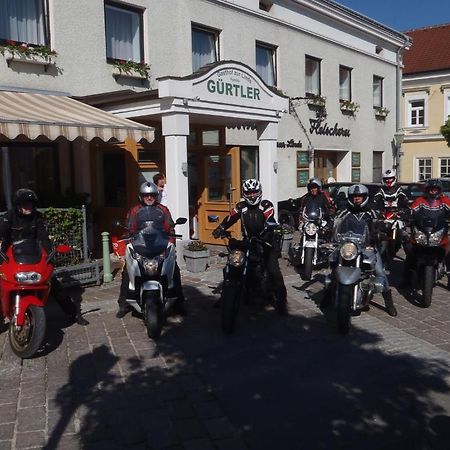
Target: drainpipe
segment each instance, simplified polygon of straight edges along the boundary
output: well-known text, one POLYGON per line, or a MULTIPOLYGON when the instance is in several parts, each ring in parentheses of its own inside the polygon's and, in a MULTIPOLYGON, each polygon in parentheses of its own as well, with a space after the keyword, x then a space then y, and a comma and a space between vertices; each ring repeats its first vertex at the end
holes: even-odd
POLYGON ((12 193, 11 176, 10 169, 9 154, 8 147, 1 147, 3 166, 3 186, 5 197, 6 205, 8 210, 12 208, 12 193))
MULTIPOLYGON (((395 135, 403 134, 403 130, 401 126, 401 116, 402 94, 402 80, 403 58, 402 58, 404 50, 408 50, 411 44, 411 40, 407 38, 407 41, 397 50, 396 55, 396 88, 397 92, 396 99, 396 114, 395 135)), ((400 182, 401 176, 401 167, 400 160, 401 144, 394 139, 395 155, 394 164, 397 171, 397 178, 400 182)))

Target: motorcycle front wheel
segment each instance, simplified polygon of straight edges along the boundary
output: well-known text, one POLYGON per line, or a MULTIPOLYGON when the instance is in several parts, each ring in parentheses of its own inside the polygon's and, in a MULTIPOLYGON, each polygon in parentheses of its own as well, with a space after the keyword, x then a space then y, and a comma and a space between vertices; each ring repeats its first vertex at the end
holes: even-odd
POLYGON ((349 332, 351 321, 351 305, 353 297, 354 289, 354 285, 343 285, 339 284, 337 292, 337 325, 339 333, 347 335, 349 332))
POLYGON ((435 270, 434 266, 424 266, 423 270, 422 287, 422 296, 421 305, 423 308, 427 308, 431 305, 433 289, 435 281, 435 270))
POLYGON ((158 339, 161 333, 163 325, 163 314, 162 307, 160 304, 160 295, 159 291, 144 291, 143 294, 142 302, 145 308, 144 313, 144 320, 147 331, 148 337, 152 339, 158 339))
POLYGON ((223 288, 221 305, 222 303, 222 330, 224 334, 230 334, 234 332, 236 325, 237 317, 239 309, 240 304, 241 292, 241 286, 235 285, 225 284, 223 288))
POLYGON ((9 342, 14 353, 19 357, 23 359, 30 358, 36 354, 42 344, 46 330, 46 318, 44 308, 34 305, 30 305, 25 312, 24 321, 23 325, 20 329, 11 322, 9 329, 9 342))
POLYGON ((311 280, 312 271, 313 267, 313 260, 315 248, 307 247, 304 250, 304 262, 303 267, 301 272, 301 276, 303 280, 311 280))

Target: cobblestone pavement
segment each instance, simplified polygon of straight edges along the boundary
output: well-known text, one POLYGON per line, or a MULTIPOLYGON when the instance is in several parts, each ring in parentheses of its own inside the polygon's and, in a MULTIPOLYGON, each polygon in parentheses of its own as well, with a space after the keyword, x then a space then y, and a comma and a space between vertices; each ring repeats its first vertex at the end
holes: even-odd
POLYGON ((288 291, 290 314, 287 318, 277 316, 272 309, 242 308, 236 334, 225 337, 220 330, 220 313, 211 307, 218 296, 223 259, 213 255, 211 267, 202 274, 181 273, 190 313, 186 318, 170 318, 159 341, 155 343, 148 339, 142 321, 131 313, 121 320, 114 318, 120 276, 107 285, 75 292, 90 323, 87 327, 66 324, 56 305, 48 305, 49 328, 45 346, 35 359, 21 361, 11 353, 6 333, 0 334, 0 450, 34 448, 57 449, 184 449, 189 450, 224 449, 446 449, 450 448, 450 323, 449 292, 441 285, 435 289, 431 308, 420 308, 414 299, 395 288, 400 262, 393 268, 394 296, 399 313, 397 318, 390 318, 383 309, 381 295, 367 313, 353 319, 351 335, 344 337, 337 335, 333 312, 319 309, 324 272, 317 273, 313 281, 304 284, 284 259, 281 263, 288 291))

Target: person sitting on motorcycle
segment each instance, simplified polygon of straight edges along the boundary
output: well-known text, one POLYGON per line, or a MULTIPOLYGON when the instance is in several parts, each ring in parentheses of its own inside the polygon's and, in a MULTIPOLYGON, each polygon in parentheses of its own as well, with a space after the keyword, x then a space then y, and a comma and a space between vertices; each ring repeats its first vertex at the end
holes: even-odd
MULTIPOLYGON (((153 222, 155 227, 163 229, 167 233, 174 234, 174 222, 168 208, 160 204, 158 200, 159 191, 157 186, 151 182, 145 182, 141 184, 139 191, 139 203, 130 209, 127 214, 126 223, 130 235, 133 236, 144 228, 149 221, 153 222)), ((173 277, 174 288, 173 293, 177 299, 173 308, 174 313, 180 315, 186 315, 185 300, 182 289, 180 269, 176 261, 173 277)), ((122 277, 118 302, 119 309, 116 315, 117 318, 123 318, 132 308, 130 304, 126 301, 129 285, 129 275, 125 265, 122 271, 122 277)), ((169 238, 174 243, 174 237, 169 238)))
MULTIPOLYGON (((274 241, 274 228, 278 225, 274 216, 274 208, 272 203, 268 200, 262 200, 262 187, 260 182, 255 179, 248 179, 243 182, 242 189, 244 201, 238 202, 229 215, 223 219, 222 223, 213 231, 213 235, 216 239, 224 236, 224 231, 231 227, 240 219, 242 232, 245 240, 255 237, 262 237, 265 242, 272 244, 274 241)), ((264 255, 268 274, 274 285, 274 290, 277 301, 276 307, 278 312, 282 315, 287 314, 287 292, 278 262, 279 250, 278 246, 274 245, 268 249, 266 247, 264 255)))
MULTIPOLYGON (((13 202, 14 208, 10 210, 0 218, 0 230, 1 250, 5 253, 10 245, 16 241, 24 239, 36 239, 48 254, 52 251, 52 247, 43 215, 37 209, 38 198, 35 192, 30 189, 22 188, 16 191, 14 195, 13 202)), ((84 319, 77 307, 69 296, 64 294, 64 290, 56 276, 52 277, 51 291, 55 299, 63 311, 73 322, 77 322, 81 325, 87 325, 89 322, 84 319)))
MULTIPOLYGON (((424 190, 424 195, 417 198, 411 205, 411 210, 412 214, 419 213, 424 210, 440 210, 444 211, 448 219, 450 216, 450 198, 442 193, 443 186, 440 180, 431 179, 426 182, 424 190)), ((406 258, 404 268, 402 287, 406 287, 410 285, 409 274, 413 262, 412 259, 412 244, 408 241, 405 245, 406 258)), ((450 242, 447 244, 445 260, 447 276, 447 288, 450 288, 450 242)))
MULTIPOLYGON (((371 235, 370 239, 373 246, 376 247, 378 234, 377 225, 381 217, 378 212, 370 208, 369 204, 369 193, 367 187, 360 184, 350 186, 347 196, 348 205, 347 209, 341 211, 336 215, 335 224, 342 220, 347 216, 351 214, 355 216, 360 221, 366 221, 371 235)), ((388 280, 383 268, 382 260, 378 251, 376 254, 375 275, 383 281, 383 297, 387 311, 390 316, 397 316, 397 311, 394 305, 391 291, 388 280)), ((321 305, 324 307, 331 305, 331 285, 325 293, 324 300, 321 305)))
POLYGON ((300 208, 299 212, 300 212, 299 222, 303 221, 301 216, 303 209, 307 206, 308 202, 313 201, 318 201, 322 211, 324 215, 323 219, 327 222, 327 227, 331 229, 331 217, 336 213, 336 208, 328 192, 322 190, 322 183, 317 177, 313 177, 308 180, 307 189, 308 192, 301 197, 300 196, 299 202, 300 208))

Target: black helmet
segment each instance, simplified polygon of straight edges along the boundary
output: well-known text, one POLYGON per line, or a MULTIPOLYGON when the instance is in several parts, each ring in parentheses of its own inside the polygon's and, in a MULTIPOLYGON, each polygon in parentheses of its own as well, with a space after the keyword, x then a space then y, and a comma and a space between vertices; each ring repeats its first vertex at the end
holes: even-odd
POLYGON ((368 202, 369 198, 369 194, 368 189, 367 187, 361 184, 356 184, 349 187, 348 191, 347 200, 351 207, 355 209, 360 209, 364 207, 368 202), (363 201, 359 204, 355 204, 354 202, 354 198, 355 196, 359 196, 363 197, 363 201))
POLYGON ((30 189, 26 188, 21 188, 16 191, 14 195, 13 202, 14 206, 19 206, 19 205, 27 202, 31 202, 35 208, 38 202, 38 198, 34 191, 30 189))
POLYGON ((440 196, 442 192, 443 188, 442 182, 439 180, 435 179, 431 179, 426 182, 425 189, 426 195, 432 198, 436 198, 440 196), (429 190, 433 190, 431 189, 436 189, 439 191, 435 194, 430 194, 429 190))

